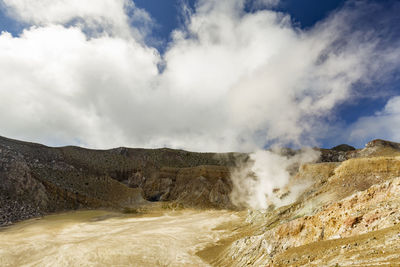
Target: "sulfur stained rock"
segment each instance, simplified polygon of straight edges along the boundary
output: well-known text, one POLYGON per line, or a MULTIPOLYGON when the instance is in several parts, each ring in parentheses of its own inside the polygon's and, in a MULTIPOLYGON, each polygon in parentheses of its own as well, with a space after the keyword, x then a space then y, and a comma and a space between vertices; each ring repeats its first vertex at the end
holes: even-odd
POLYGON ((296 202, 288 206, 264 211, 249 211, 247 221, 255 230, 250 234, 234 241, 217 256, 211 263, 216 263, 220 266, 245 266, 247 262, 251 262, 255 266, 310 266, 329 266, 338 262, 344 265, 359 262, 358 266, 372 262, 378 265, 382 263, 393 264, 400 261, 399 246, 397 234, 391 239, 391 229, 400 229, 400 159, 397 155, 397 146, 378 143, 380 145, 370 145, 366 150, 358 151, 358 155, 343 162, 307 164, 300 167, 299 171, 290 181, 295 184, 311 180, 312 185, 300 196, 296 202), (374 253, 364 254, 372 248, 383 247, 389 254, 378 249, 374 253), (374 239, 368 238, 373 233, 380 237, 374 239), (369 154, 365 158, 360 155, 369 154), (385 156, 370 156, 384 154, 385 156))
MULTIPOLYGON (((241 266, 249 261, 254 262, 262 266, 272 264, 273 260, 288 249, 298 247, 325 240, 332 240, 357 236, 369 233, 373 231, 378 231, 398 225, 400 221, 400 178, 395 178, 381 184, 375 185, 367 190, 359 192, 340 201, 327 206, 321 211, 311 216, 306 216, 292 220, 288 222, 280 224, 260 234, 246 237, 233 242, 221 257, 230 258, 236 259, 230 266, 241 266)), ((350 245, 355 247, 360 244, 355 242, 350 245)), ((349 246, 344 247, 349 249, 349 246)))

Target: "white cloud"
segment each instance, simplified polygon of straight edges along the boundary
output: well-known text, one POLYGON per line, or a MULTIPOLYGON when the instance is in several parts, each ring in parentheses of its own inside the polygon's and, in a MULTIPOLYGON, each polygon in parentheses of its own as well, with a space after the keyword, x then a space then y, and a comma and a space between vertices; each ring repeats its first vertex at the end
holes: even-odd
POLYGON ((78 24, 81 28, 95 33, 102 32, 125 37, 134 34, 136 38, 141 38, 144 33, 130 26, 131 23, 140 22, 144 28, 148 28, 152 23, 150 16, 147 12, 142 9, 137 8, 132 1, 126 0, 33 0, 2 0, 3 5, 11 16, 21 21, 31 24, 45 26, 51 24, 78 24))
POLYGON ((400 96, 397 96, 390 99, 385 106, 382 111, 378 112, 372 116, 368 116, 359 118, 354 124, 349 126, 349 139, 354 142, 359 141, 367 142, 378 137, 382 139, 391 140, 391 141, 400 142, 400 96))
POLYGON ((92 147, 134 146, 151 147, 169 146, 202 151, 252 150, 271 142, 301 144, 312 144, 323 124, 321 119, 330 114, 333 108, 351 96, 354 83, 369 82, 377 78, 377 71, 388 73, 399 64, 399 47, 381 46, 375 29, 357 29, 352 26, 361 11, 344 9, 306 32, 292 26, 289 16, 267 10, 246 14, 243 10, 245 0, 200 0, 195 11, 189 15, 185 29, 173 32, 173 40, 164 56, 160 56, 156 50, 144 44, 142 30, 131 26, 132 19, 126 13, 133 9, 137 11, 133 18, 151 24, 149 15, 124 1, 87 1, 3 0, 3 4, 14 17, 34 25, 26 29, 20 37, 4 33, 0 35, 0 121, 3 135, 51 144, 79 144, 92 147), (159 74, 158 65, 165 65, 165 71, 159 74), (106 32, 97 31, 97 26, 106 32), (88 33, 88 28, 97 33, 88 33))
POLYGON ((61 143, 74 143, 77 138, 86 145, 101 146, 115 145, 118 139, 126 141, 119 133, 120 129, 114 124, 124 123, 128 126, 145 115, 137 113, 132 115, 135 105, 140 105, 145 107, 144 103, 154 101, 150 98, 151 84, 158 75, 157 64, 161 60, 155 50, 142 46, 133 40, 104 37, 88 40, 79 28, 66 28, 54 25, 26 30, 19 38, 4 32, 0 37, 0 68, 1 122, 5 123, 7 131, 3 134, 43 141, 55 139, 61 143))

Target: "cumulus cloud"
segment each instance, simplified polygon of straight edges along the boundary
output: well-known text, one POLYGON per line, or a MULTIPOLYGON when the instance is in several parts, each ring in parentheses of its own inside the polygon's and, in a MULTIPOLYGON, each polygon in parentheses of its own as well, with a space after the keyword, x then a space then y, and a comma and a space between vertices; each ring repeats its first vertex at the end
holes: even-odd
POLYGON ((356 2, 357 7, 346 6, 309 30, 302 30, 293 26, 288 15, 264 9, 249 14, 244 11, 246 0, 198 0, 195 11, 187 13, 184 28, 173 31, 172 38, 164 55, 145 43, 146 27, 152 23, 150 16, 144 11, 136 8, 130 1, 120 0, 82 1, 48 0, 2 0, 2 5, 14 18, 29 24, 19 37, 3 32, 0 36, 0 113, 1 135, 37 141, 52 145, 73 144, 103 148, 123 145, 127 146, 156 147, 165 146, 203 151, 253 150, 272 143, 287 144, 314 144, 318 135, 318 130, 324 127, 324 118, 329 115, 333 108, 354 95, 354 83, 370 83, 385 76, 399 65, 400 47, 386 42, 380 37, 383 31, 393 32, 389 19, 396 16, 395 8, 388 12, 389 21, 377 27, 359 26, 358 21, 366 20, 371 14, 370 5, 363 2, 356 2))
POLYGON ((389 100, 385 106, 382 111, 380 111, 373 115, 359 118, 355 123, 349 126, 349 139, 352 141, 362 141, 365 143, 373 139, 378 137, 382 139, 390 140, 395 141, 400 141, 400 96, 395 96, 389 100))
POLYGON ((149 32, 140 30, 151 28, 152 20, 149 14, 144 10, 136 7, 132 1, 126 0, 84 0, 86 1, 75 0, 2 0, 3 5, 10 16, 23 22, 33 25, 45 26, 51 24, 74 24, 87 31, 93 34, 104 32, 111 34, 125 37, 134 34, 136 38, 141 38, 149 32), (140 23, 142 27, 131 27, 131 24, 140 23))
POLYGON ((121 136, 121 128, 115 126, 125 124, 127 128, 138 119, 145 118, 145 114, 131 114, 135 106, 152 101, 148 93, 151 89, 151 84, 158 73, 157 65, 159 54, 153 49, 142 46, 133 40, 113 38, 107 36, 88 40, 84 33, 78 28, 73 27, 67 28, 57 25, 33 28, 23 32, 18 38, 4 32, 0 37, 0 67, 2 71, 0 75, 1 114, 0 119, 7 129, 6 135, 31 138, 45 142, 64 143, 77 143, 98 146, 109 146, 113 139, 121 136))

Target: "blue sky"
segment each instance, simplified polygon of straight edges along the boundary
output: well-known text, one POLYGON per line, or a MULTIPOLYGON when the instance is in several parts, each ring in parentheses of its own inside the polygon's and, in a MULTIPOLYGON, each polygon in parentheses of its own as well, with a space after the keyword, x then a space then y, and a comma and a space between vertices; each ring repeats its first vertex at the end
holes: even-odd
POLYGON ((7 0, 1 0, 0 19, 0 47, 4 52, 0 56, 4 63, 0 65, 3 81, 0 85, 0 95, 4 102, 3 109, 11 111, 0 116, 0 121, 4 127, 0 135, 53 145, 71 144, 104 148, 116 146, 169 147, 209 151, 250 150, 275 144, 295 147, 305 145, 330 147, 346 142, 361 148, 369 139, 380 138, 400 141, 400 108, 396 109, 400 94, 399 57, 400 32, 399 0, 359 1, 331 0, 241 0, 227 1, 203 0, 199 3, 194 0, 136 0, 133 7, 128 0, 112 1, 108 0, 64 3, 56 0, 52 3, 36 0, 27 5, 7 0), (186 6, 191 12, 182 12, 186 6))
MULTIPOLYGON (((314 24, 323 19, 331 12, 343 6, 346 0, 285 0, 273 9, 290 14, 295 24, 302 28, 312 27, 314 24)), ((181 26, 180 22, 179 13, 180 5, 181 1, 177 0, 173 1, 145 0, 135 0, 136 6, 146 9, 155 19, 158 25, 154 31, 154 36, 164 40, 164 46, 160 47, 161 51, 164 49, 165 43, 169 40, 171 31, 181 26)), ((394 86, 388 86, 387 90, 387 94, 379 98, 364 98, 352 103, 347 103, 338 108, 338 116, 348 123, 355 121, 358 117, 370 115, 383 108, 389 96, 400 93, 400 80, 399 82, 395 77, 394 81, 399 84, 394 86)), ((376 0, 375 2, 386 5, 395 2, 388 0, 376 0)), ((187 1, 187 4, 194 9, 195 0, 187 1)))
MULTIPOLYGON (((289 14, 295 24, 301 28, 308 28, 322 20, 328 15, 335 10, 341 8, 346 1, 344 0, 285 0, 273 9, 289 14)), ((354 122, 360 117, 372 115, 383 108, 390 97, 394 95, 400 94, 400 78, 393 77, 393 84, 386 84, 385 93, 380 97, 372 97, 374 98, 364 97, 341 105, 336 108, 335 113, 336 118, 343 121, 344 124, 349 124, 354 122)), ((165 48, 165 43, 169 40, 171 31, 181 26, 181 21, 179 17, 180 7, 181 1, 135 0, 137 6, 145 9, 154 17, 158 24, 153 34, 156 38, 160 38, 165 42, 159 48, 162 52, 165 48)), ((332 137, 322 140, 322 145, 326 147, 331 147, 336 145, 339 140, 330 140, 332 137)), ((386 5, 390 4, 395 1, 381 0, 376 0, 375 2, 386 5)), ((186 2, 191 8, 194 8, 195 1, 191 0, 186 2)), ((353 145, 362 146, 365 140, 361 140, 353 145)))
MULTIPOLYGON (((171 31, 181 26, 181 20, 180 15, 182 2, 185 2, 190 8, 194 9, 196 1, 194 0, 169 0, 165 1, 155 0, 136 0, 135 2, 138 7, 143 8, 149 12, 156 21, 158 25, 154 31, 154 36, 163 40, 169 40, 171 31)), ((273 9, 290 14, 294 22, 298 23, 299 27, 304 28, 311 27, 317 22, 325 17, 332 11, 340 7, 344 4, 345 0, 326 0, 322 1, 318 0, 285 0, 273 9)), ((162 50, 164 47, 160 47, 162 50)))

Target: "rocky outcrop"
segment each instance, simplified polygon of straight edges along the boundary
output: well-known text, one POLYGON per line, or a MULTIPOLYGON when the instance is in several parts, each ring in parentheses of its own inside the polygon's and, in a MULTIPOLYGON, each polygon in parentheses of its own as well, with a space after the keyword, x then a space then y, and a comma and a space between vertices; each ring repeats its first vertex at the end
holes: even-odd
MULTIPOLYGON (((216 245, 218 249, 208 255, 207 261, 216 266, 330 266, 354 261, 360 266, 364 266, 369 262, 391 265, 399 260, 400 206, 400 144, 381 140, 373 140, 363 149, 354 149, 346 144, 329 149, 318 149, 322 156, 317 163, 295 166, 290 169, 291 178, 285 190, 273 190, 283 199, 293 186, 300 185, 305 188, 295 202, 289 205, 277 208, 272 205, 266 210, 249 211, 246 219, 247 225, 235 227, 235 234, 227 240, 222 240, 216 245)), ((164 201, 178 203, 188 207, 207 208, 235 208, 230 201, 229 196, 232 190, 231 171, 243 162, 249 163, 249 155, 234 153, 221 154, 188 152, 183 150, 157 149, 153 150, 122 148, 107 150, 92 150, 75 147, 52 148, 41 145, 0 138, 0 225, 53 212, 72 209, 109 207, 114 208, 133 207, 147 201, 164 201)), ((282 150, 283 155, 289 156, 294 155, 296 150, 282 150)))
POLYGON ((387 149, 388 147, 392 148, 396 150, 400 150, 400 143, 393 142, 380 139, 376 139, 366 144, 366 148, 373 148, 377 147, 384 148, 386 147, 387 149))
POLYGON ((356 151, 351 150, 349 151, 344 151, 328 149, 318 149, 321 153, 320 158, 318 162, 342 162, 350 158, 354 157, 354 154, 358 152, 356 151))
POLYGON ((219 266, 347 266, 357 263, 356 266, 365 266, 372 262, 378 265, 397 266, 400 259, 399 248, 400 228, 400 159, 398 155, 399 149, 395 143, 380 140, 371 142, 362 150, 351 150, 351 157, 343 162, 327 162, 303 165, 292 179, 291 183, 297 184, 307 181, 313 184, 292 204, 281 208, 256 211, 249 211, 246 221, 250 224, 242 229, 248 233, 234 240, 225 241, 230 245, 224 245, 216 256, 208 260, 211 264, 219 266))
POLYGON ((26 219, 32 217, 41 215, 46 206, 49 201, 45 186, 41 183, 32 177, 32 174, 28 165, 21 154, 0 146, 0 153, 2 156, 0 160, 0 225, 9 224, 14 221, 26 219))
POLYGON ((52 212, 81 208, 120 207, 136 205, 143 201, 140 189, 129 188, 108 176, 92 173, 86 169, 80 168, 67 162, 61 150, 34 144, 15 142, 11 140, 1 140, 0 147, 0 225, 9 224, 16 221, 30 218, 52 212))
POLYGON ((289 248, 293 248, 320 241, 350 237, 359 235, 397 225, 400 221, 400 178, 396 178, 387 182, 373 186, 367 190, 355 194, 338 202, 328 205, 318 212, 311 216, 305 216, 279 225, 260 234, 238 240, 234 242, 227 256, 236 259, 235 266, 243 266, 249 263, 259 266, 273 263, 275 257, 289 248))
POLYGON ((229 168, 225 166, 207 165, 200 165, 200 166, 185 168, 178 168, 164 167, 143 185, 144 190, 148 196, 148 199, 155 201, 173 201, 181 203, 188 207, 215 208, 234 208, 228 196, 232 190, 232 183, 230 179, 230 173, 229 168))
POLYGON ((387 156, 391 156, 400 155, 400 144, 398 143, 383 140, 377 139, 366 144, 365 149, 356 149, 353 147, 346 144, 342 144, 334 147, 330 149, 321 149, 315 148, 321 152, 319 162, 342 162, 349 159, 353 158, 366 157, 387 156))
POLYGON ((177 174, 175 183, 167 198, 169 200, 174 200, 192 205, 198 205, 203 207, 234 208, 229 199, 229 195, 232 190, 232 184, 230 178, 230 173, 228 168, 223 166, 200 166, 192 168, 184 168, 179 170, 177 174))
POLYGON ((93 150, 76 147, 69 147, 53 148, 37 144, 19 141, 0 137, 0 225, 6 224, 52 212, 82 208, 93 208, 108 207, 117 208, 134 206, 143 203, 145 199, 152 201, 176 201, 189 206, 200 207, 217 207, 222 208, 231 207, 228 196, 231 189, 228 170, 228 166, 234 166, 237 159, 248 157, 244 154, 234 153, 221 154, 209 153, 194 153, 181 150, 163 149, 140 149, 120 148, 108 150, 93 150))
POLYGON ((357 150, 354 147, 346 144, 343 144, 336 146, 330 149, 336 151, 340 151, 345 152, 357 150))

